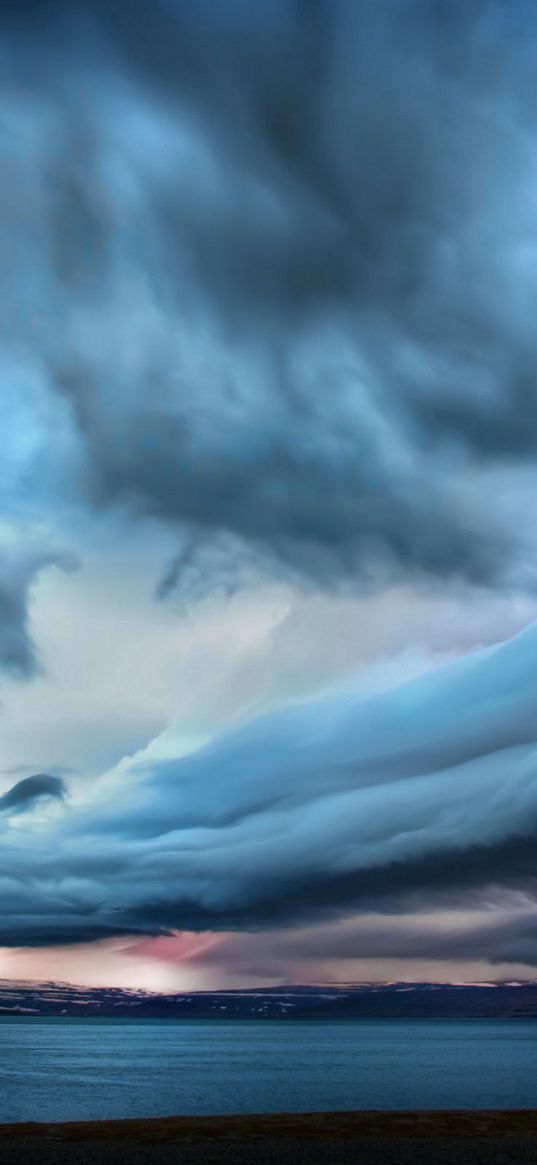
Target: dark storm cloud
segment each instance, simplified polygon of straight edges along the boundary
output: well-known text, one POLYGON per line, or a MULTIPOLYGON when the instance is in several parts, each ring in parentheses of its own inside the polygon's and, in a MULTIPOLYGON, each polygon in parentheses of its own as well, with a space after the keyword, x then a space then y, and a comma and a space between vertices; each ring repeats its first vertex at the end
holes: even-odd
POLYGON ((65 784, 59 777, 43 773, 39 773, 22 779, 0 796, 0 813, 16 813, 21 812, 33 806, 37 801, 50 798, 62 800, 65 795, 65 784))
MULTIPOLYGON (((331 931, 329 938, 330 957, 336 960, 347 960, 373 958, 452 961, 485 960, 493 964, 520 964, 537 967, 537 918, 535 909, 513 909, 509 914, 500 907, 486 915, 479 915, 471 925, 463 916, 457 921, 438 917, 438 926, 431 925, 431 919, 398 920, 392 917, 372 925, 366 918, 353 928, 331 931)), ((327 933, 313 931, 311 935, 303 931, 297 941, 291 936, 282 943, 283 953, 297 957, 312 958, 327 957, 327 933)))
MULTIPOLYGON (((213 965, 247 978, 262 975, 266 977, 279 976, 285 983, 290 975, 305 974, 310 982, 319 972, 319 967, 329 962, 332 968, 339 963, 339 975, 346 976, 340 965, 347 963, 349 976, 356 973, 352 963, 375 960, 439 961, 445 965, 454 962, 487 962, 494 966, 500 964, 537 965, 537 912, 512 902, 497 903, 494 909, 468 915, 460 912, 456 915, 440 911, 435 914, 393 915, 359 915, 336 923, 298 928, 285 928, 252 934, 236 932, 220 937, 219 941, 202 949, 198 960, 202 966, 213 965)), ((153 947, 154 957, 173 957, 173 940, 168 955, 165 947, 153 947)))
MULTIPOLYGON (((233 584, 233 563, 251 555, 268 567, 329 585, 350 579, 378 582, 393 574, 523 581, 513 524, 502 520, 493 473, 534 453, 537 435, 537 394, 535 390, 535 132, 532 82, 537 44, 531 12, 519 4, 376 0, 372 2, 270 0, 265 4, 134 0, 110 4, 94 0, 83 5, 29 4, 4 12, 7 44, 2 220, 9 235, 10 318, 16 367, 34 400, 58 393, 84 442, 68 460, 72 483, 93 504, 126 506, 177 526, 184 543, 162 586, 233 584)), ((40 484, 54 471, 46 461, 40 484)))
MULTIPOLYGON (((485 960, 494 965, 507 963, 537 966, 537 919, 535 910, 514 910, 511 917, 507 917, 500 910, 491 913, 488 919, 480 918, 472 927, 449 922, 440 929, 417 919, 413 927, 399 924, 392 918, 384 929, 368 927, 366 922, 362 933, 335 938, 334 949, 330 953, 335 959, 375 958, 431 959, 444 961, 457 960, 485 960)), ((305 952, 313 956, 317 945, 317 957, 320 953, 319 944, 312 943, 308 952, 308 937, 305 938, 305 952)))
MULTIPOLYGON (((537 37, 532 9, 519 4, 378 0, 374 2, 95 2, 86 4, 36 3, 1 7, 0 240, 4 293, 0 364, 4 431, 0 473, 6 521, 83 532, 99 506, 157 517, 177 531, 178 552, 160 586, 233 585, 258 565, 325 585, 423 575, 504 584, 533 582, 530 488, 536 444, 537 159, 534 96, 537 37)), ((59 819, 12 830, 2 815, 0 941, 24 945, 181 928, 265 927, 362 911, 474 902, 513 887, 535 894, 537 809, 535 782, 536 628, 523 637, 384 696, 305 705, 242 727, 192 756, 154 763, 96 789, 93 801, 67 809, 59 819)), ((28 592, 47 555, 0 563, 0 663, 28 676, 36 664, 28 633, 28 592)))
POLYGON ((39 669, 39 661, 31 638, 29 626, 29 602, 31 591, 42 569, 53 564, 68 565, 62 556, 42 545, 32 545, 32 538, 3 552, 0 546, 0 670, 22 678, 31 678, 39 669))
POLYGON ((301 705, 244 725, 191 755, 173 761, 149 760, 97 786, 90 800, 66 811, 61 820, 27 825, 31 831, 3 831, 0 876, 7 889, 0 908, 0 942, 19 945, 74 941, 125 933, 164 933, 169 930, 256 929, 336 918, 355 909, 373 913, 491 905, 515 890, 534 902, 537 892, 537 792, 535 776, 536 625, 502 646, 486 650, 384 694, 366 698, 343 697, 301 705))

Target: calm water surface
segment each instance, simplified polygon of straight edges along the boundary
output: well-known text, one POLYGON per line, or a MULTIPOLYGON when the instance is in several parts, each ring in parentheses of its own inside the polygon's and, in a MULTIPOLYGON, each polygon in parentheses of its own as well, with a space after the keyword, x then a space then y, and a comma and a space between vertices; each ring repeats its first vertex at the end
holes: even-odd
POLYGON ((37 1018, 0 1019, 0 1121, 50 1120, 247 1112, 370 1109, 537 1107, 537 1021, 456 1021, 244 1022, 178 1021, 142 1022, 37 1018))

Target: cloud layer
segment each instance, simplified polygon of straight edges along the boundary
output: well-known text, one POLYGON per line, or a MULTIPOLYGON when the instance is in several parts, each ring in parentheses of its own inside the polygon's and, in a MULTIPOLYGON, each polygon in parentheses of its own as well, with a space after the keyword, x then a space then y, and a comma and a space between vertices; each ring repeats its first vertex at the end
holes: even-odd
POLYGON ((1 880, 4 888, 0 942, 11 945, 80 941, 112 934, 165 932, 174 929, 252 929, 337 916, 352 910, 423 910, 433 903, 446 906, 496 900, 516 889, 534 895, 537 792, 535 758, 535 657, 536 625, 502 646, 485 650, 376 697, 342 698, 303 704, 245 724, 197 752, 174 761, 151 760, 106 779, 86 804, 66 811, 61 821, 3 832, 1 880))
POLYGON ((8 164, 2 189, 1 220, 9 263, 9 335, 0 354, 12 389, 8 476, 20 510, 63 524, 69 517, 67 505, 126 507, 134 514, 153 515, 177 529, 178 551, 161 588, 235 587, 248 563, 327 585, 421 576, 534 586, 529 526, 512 524, 514 463, 530 465, 536 443, 535 342, 535 139, 531 100, 536 38, 521 36, 527 22, 524 5, 488 2, 423 4, 271 1, 263 5, 180 0, 107 5, 96 0, 83 5, 24 5, 23 14, 5 12, 7 96, 1 131, 8 164), (27 434, 22 461, 17 437, 21 424, 27 434))

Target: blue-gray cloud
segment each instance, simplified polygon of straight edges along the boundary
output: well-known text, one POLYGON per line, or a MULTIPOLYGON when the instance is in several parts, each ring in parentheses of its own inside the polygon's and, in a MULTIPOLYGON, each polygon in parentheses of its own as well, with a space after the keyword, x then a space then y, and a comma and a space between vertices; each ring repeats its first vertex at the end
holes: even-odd
POLYGON ((419 575, 532 584, 533 566, 497 502, 502 486, 490 474, 533 459, 537 437, 534 307, 536 301, 533 88, 537 41, 531 10, 490 1, 425 3, 271 0, 265 4, 134 0, 111 4, 90 0, 86 4, 34 3, 3 10, 6 36, 6 97, 0 130, 6 164, 0 207, 8 260, 6 377, 16 382, 36 431, 24 469, 25 503, 52 521, 70 504, 120 507, 173 524, 183 545, 163 585, 233 584, 245 553, 269 568, 326 584, 419 575))
POLYGON ((66 811, 61 821, 33 827, 31 848, 25 831, 6 831, 3 841, 0 875, 8 887, 0 911, 0 942, 16 945, 79 940, 117 933, 161 933, 171 929, 252 929, 339 916, 351 910, 420 910, 430 905, 491 903, 514 889, 536 896, 537 785, 535 715, 536 695, 536 625, 507 643, 476 654, 385 694, 304 704, 244 725, 190 756, 128 770, 86 805, 66 811))
POLYGON ((44 773, 40 773, 22 779, 0 796, 0 814, 5 813, 16 814, 33 807, 35 803, 44 799, 62 800, 65 794, 65 785, 63 780, 56 776, 44 773))
POLYGON ((42 570, 54 564, 69 568, 70 561, 56 550, 47 545, 43 540, 30 537, 3 549, 0 544, 0 670, 20 678, 29 679, 39 671, 39 657, 31 636, 29 610, 31 592, 42 570))

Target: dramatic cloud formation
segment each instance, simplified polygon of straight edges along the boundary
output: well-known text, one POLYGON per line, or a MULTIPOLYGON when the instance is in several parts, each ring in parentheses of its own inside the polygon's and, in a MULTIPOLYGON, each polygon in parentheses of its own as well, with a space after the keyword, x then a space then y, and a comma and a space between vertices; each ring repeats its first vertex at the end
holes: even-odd
POLYGON ((497 0, 195 0, 27 0, 1 9, 0 227, 3 285, 0 583, 0 664, 7 761, 0 805, 0 942, 14 946, 77 943, 116 936, 326 926, 359 911, 361 944, 379 957, 433 957, 532 961, 537 811, 535 711, 537 624, 505 643, 434 669, 435 664, 505 637, 535 615, 537 202, 537 128, 534 109, 537 27, 531 5, 497 0), (466 930, 396 927, 395 912, 428 916, 432 910, 493 912, 470 941, 466 930), (79 608, 55 576, 79 561, 79 608), (192 602, 210 593, 223 606, 191 623, 192 602), (365 695, 367 668, 371 689, 416 674, 413 681, 365 695), (215 630, 227 597, 228 643, 215 630), (76 767, 67 801, 59 771, 76 767), (514 920, 506 915, 512 894, 525 896, 514 920), (369 640, 368 619, 390 630, 369 640), (37 773, 12 788, 13 772, 37 773))
POLYGON ((0 940, 6 945, 67 942, 125 933, 156 933, 174 929, 264 928, 278 923, 313 920, 355 909, 423 909, 432 903, 454 905, 519 889, 534 894, 537 797, 535 778, 535 626, 514 639, 376 697, 339 699, 300 705, 243 726, 198 752, 173 762, 157 760, 107 779, 86 804, 34 829, 31 847, 25 830, 7 830, 3 837, 1 877, 6 889, 1 910, 0 940))
MULTIPOLYGON (((1 208, 10 289, 4 367, 18 391, 7 424, 29 426, 21 507, 57 509, 56 521, 67 519, 59 491, 153 515, 177 526, 182 546, 163 586, 236 585, 244 553, 269 567, 332 585, 343 580, 381 581, 396 574, 528 582, 534 573, 499 505, 490 503, 492 471, 506 473, 515 455, 532 457, 535 448, 534 337, 535 140, 529 103, 536 44, 521 41, 524 9, 493 3, 332 3, 272 0, 262 5, 180 0, 107 5, 98 1, 81 5, 32 4, 8 21, 7 92, 2 125, 6 169, 1 208), (54 426, 54 456, 45 445, 54 426)), ((18 459, 9 468, 18 483, 18 459)))

